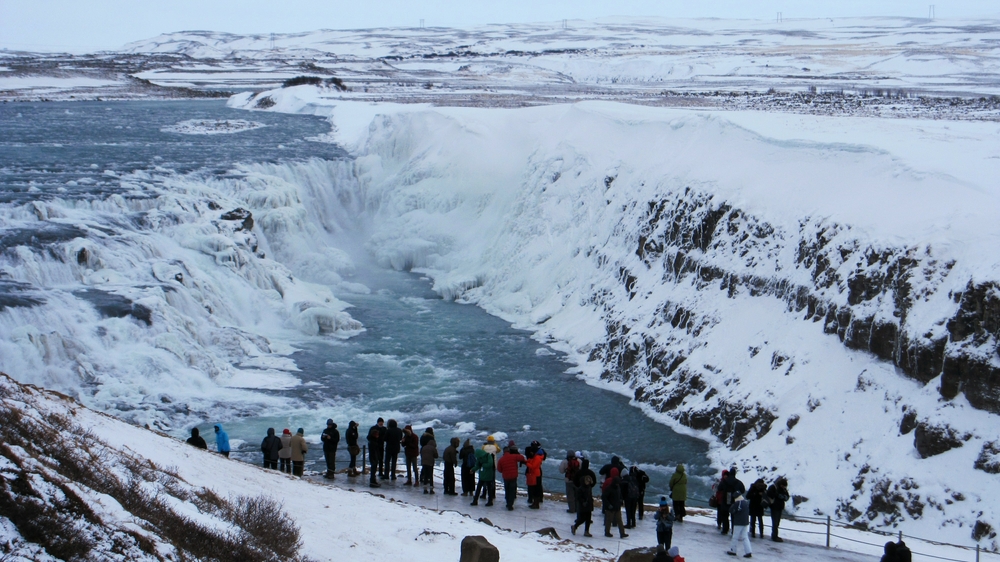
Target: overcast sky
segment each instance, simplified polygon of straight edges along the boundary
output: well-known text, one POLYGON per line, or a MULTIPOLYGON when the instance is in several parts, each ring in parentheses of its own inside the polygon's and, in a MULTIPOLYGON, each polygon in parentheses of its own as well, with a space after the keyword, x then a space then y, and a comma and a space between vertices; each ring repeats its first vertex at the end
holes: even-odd
POLYGON ((174 31, 209 30, 242 33, 296 32, 320 29, 349 29, 379 27, 418 26, 421 18, 427 26, 467 27, 479 24, 558 21, 564 19, 591 19, 609 16, 709 17, 751 19, 773 19, 780 10, 785 19, 799 18, 877 16, 926 17, 933 1, 937 18, 981 18, 1000 19, 1000 0, 623 0, 613 1, 573 0, 433 0, 156 0, 0 0, 0 48, 27 50, 64 50, 79 52, 118 48, 126 43, 174 31))

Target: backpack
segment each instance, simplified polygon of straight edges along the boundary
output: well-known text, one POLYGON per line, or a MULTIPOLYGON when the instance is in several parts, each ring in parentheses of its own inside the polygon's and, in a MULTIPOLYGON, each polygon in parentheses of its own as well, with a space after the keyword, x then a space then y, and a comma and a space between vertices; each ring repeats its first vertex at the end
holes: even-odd
POLYGON ((630 476, 627 482, 628 498, 632 500, 637 500, 640 496, 640 491, 638 486, 635 481, 635 479, 630 476))
POLYGON ((569 481, 574 481, 577 474, 580 468, 580 464, 578 460, 574 458, 575 459, 569 459, 567 464, 566 477, 569 481))
POLYGON ((471 471, 475 470, 476 462, 476 458, 474 452, 470 452, 463 461, 462 467, 471 471))

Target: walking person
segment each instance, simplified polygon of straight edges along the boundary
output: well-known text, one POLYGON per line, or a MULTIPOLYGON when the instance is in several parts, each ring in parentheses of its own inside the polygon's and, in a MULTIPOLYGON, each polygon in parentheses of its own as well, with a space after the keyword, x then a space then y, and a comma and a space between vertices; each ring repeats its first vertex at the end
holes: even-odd
MULTIPOLYGON (((733 556, 737 556, 737 545, 742 541, 744 552, 743 558, 752 558, 752 552, 750 540, 748 534, 750 520, 749 507, 749 503, 742 494, 738 494, 734 499, 730 509, 732 515, 733 531, 730 548, 727 554, 733 556)), ((730 475, 734 474, 731 470, 730 475)))
POLYGON ((454 496, 459 494, 455 491, 456 485, 455 469, 458 464, 458 448, 460 441, 458 437, 451 437, 449 446, 445 448, 443 455, 444 469, 444 494, 454 496))
POLYGON ((214 429, 216 436, 216 444, 218 453, 228 458, 230 454, 230 445, 228 435, 222 428, 221 424, 214 425, 214 429))
POLYGON ((485 446, 475 451, 476 463, 476 470, 478 470, 478 481, 476 489, 473 494, 472 506, 478 505, 479 498, 487 498, 486 506, 492 506, 496 495, 495 480, 496 462, 492 453, 486 450, 485 446))
POLYGON ((686 514, 685 505, 687 494, 687 477, 684 465, 679 463, 676 468, 669 482, 670 494, 673 501, 675 522, 682 522, 686 514))
POLYGON ((613 537, 611 530, 612 526, 618 526, 621 539, 627 537, 622 519, 621 512, 623 503, 621 491, 621 480, 619 476, 619 469, 615 467, 609 470, 608 476, 602 486, 602 510, 604 515, 605 537, 613 537))
POLYGON ((504 484, 504 490, 506 507, 508 511, 513 511, 517 493, 517 480, 519 472, 519 466, 525 464, 526 460, 524 456, 519 453, 517 448, 512 442, 504 451, 503 455, 497 463, 496 469, 500 471, 504 484))
POLYGON ((291 439, 290 446, 291 450, 292 470, 293 476, 303 477, 304 469, 305 456, 308 451, 308 445, 304 437, 304 428, 298 428, 297 432, 291 439))
POLYGON ((568 451, 566 459, 561 462, 559 468, 559 472, 564 475, 564 479, 566 491, 567 513, 576 513, 575 487, 576 489, 575 479, 580 467, 578 456, 582 456, 580 452, 568 451))
POLYGON ((630 529, 635 528, 638 503, 640 495, 639 487, 633 472, 629 470, 624 470, 622 477, 622 484, 623 500, 626 514, 625 523, 625 528, 630 529))
POLYGON ((574 535, 581 524, 585 526, 584 537, 593 537, 590 533, 590 527, 593 523, 592 519, 592 515, 594 507, 593 496, 593 488, 597 482, 597 477, 589 467, 589 459, 584 457, 580 459, 580 466, 574 482, 576 486, 575 492, 575 496, 577 504, 577 515, 576 520, 570 529, 574 535))
POLYGON ((185 441, 186 443, 195 447, 207 450, 207 444, 204 439, 200 435, 199 429, 196 427, 191 429, 191 437, 185 441))
POLYGON ((390 419, 387 423, 388 426, 384 435, 384 470, 392 482, 397 479, 397 470, 398 457, 401 448, 404 432, 399 428, 396 420, 390 419))
POLYGON ((282 446, 280 438, 276 436, 274 428, 268 428, 266 437, 262 440, 261 449, 263 456, 263 465, 265 469, 278 469, 278 464, 280 451, 282 446))
POLYGON ((649 481, 649 476, 637 466, 633 466, 630 470, 630 474, 638 487, 639 494, 637 504, 637 512, 639 520, 643 520, 645 508, 645 497, 646 487, 649 481))
POLYGON ((327 428, 321 433, 321 440, 327 469, 324 477, 328 479, 334 479, 336 470, 336 453, 340 439, 340 434, 337 428, 337 424, 331 419, 327 419, 327 428))
POLYGON ((279 470, 287 474, 291 474, 292 470, 291 457, 291 442, 292 436, 289 429, 285 428, 280 438, 281 444, 281 448, 279 451, 279 470))
POLYGON ((375 425, 370 428, 367 436, 369 457, 371 468, 369 486, 375 488, 382 486, 377 482, 377 477, 384 477, 383 473, 384 435, 386 430, 383 418, 379 417, 375 425))
MULTIPOLYGON (((717 525, 717 529, 723 529, 723 523, 729 519, 729 514, 725 511, 725 507, 723 499, 723 484, 728 474, 728 469, 722 471, 720 479, 712 485, 713 496, 710 499, 710 507, 714 500, 714 506, 717 510, 716 519, 717 525)), ((728 530, 728 526, 725 528, 728 530)))
POLYGON ((425 432, 425 435, 429 435, 429 439, 425 440, 420 452, 421 462, 421 467, 420 480, 424 487, 423 494, 434 494, 433 481, 433 472, 435 461, 438 457, 437 446, 432 432, 428 427, 429 434, 425 432))
POLYGON ((359 438, 358 423, 352 420, 349 424, 348 428, 345 434, 345 438, 347 445, 350 458, 348 472, 348 477, 355 477, 359 475, 357 468, 357 457, 361 451, 358 442, 359 438))
POLYGON ((459 452, 459 458, 461 462, 461 466, 462 496, 468 496, 475 492, 476 483, 475 480, 475 468, 476 464, 475 449, 471 443, 471 439, 467 439, 459 452))
POLYGON ((404 455, 404 461, 406 465, 406 481, 403 485, 413 486, 417 485, 419 478, 418 458, 420 453, 420 448, 419 439, 414 432, 411 425, 406 425, 403 432, 402 444, 404 455))
POLYGON ((723 513, 724 515, 723 522, 722 534, 728 534, 730 529, 730 524, 732 516, 731 508, 737 496, 743 496, 746 492, 746 488, 742 481, 736 478, 738 470, 736 466, 732 466, 728 472, 720 487, 723 493, 722 498, 724 502, 723 513))
POLYGON ((786 477, 779 477, 767 490, 766 494, 771 500, 770 506, 772 527, 771 534, 772 541, 777 542, 785 542, 779 536, 779 528, 781 517, 785 504, 790 497, 787 487, 788 483, 786 477))
POLYGON ((766 496, 767 486, 765 482, 762 478, 758 478, 750 487, 746 494, 746 498, 749 502, 750 506, 749 510, 750 516, 749 532, 751 538, 756 538, 755 523, 759 529, 760 535, 762 538, 764 533, 763 517, 766 497, 769 504, 770 498, 766 496))
POLYGON ((658 510, 655 512, 654 517, 656 521, 656 532, 658 547, 664 550, 668 550, 671 548, 672 536, 672 530, 675 519, 674 515, 670 512, 670 505, 666 496, 661 496, 659 502, 658 510))
POLYGON ((538 453, 536 448, 533 446, 526 449, 526 480, 528 492, 529 509, 540 509, 541 496, 541 466, 544 459, 544 455, 538 453))

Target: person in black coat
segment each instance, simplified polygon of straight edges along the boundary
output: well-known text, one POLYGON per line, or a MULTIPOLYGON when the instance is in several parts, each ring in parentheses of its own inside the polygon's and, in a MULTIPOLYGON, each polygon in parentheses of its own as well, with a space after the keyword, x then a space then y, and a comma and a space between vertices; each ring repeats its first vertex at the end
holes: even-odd
POLYGON ((340 441, 340 434, 337 428, 337 424, 331 419, 327 419, 327 428, 322 432, 321 437, 324 455, 327 467, 325 478, 334 479, 335 477, 336 452, 340 441))
POLYGON ((613 537, 610 531, 612 526, 617 526, 619 530, 620 538, 626 538, 625 528, 622 520, 621 513, 623 502, 619 472, 617 468, 611 468, 608 477, 602 485, 602 510, 604 514, 605 530, 605 537, 613 537))
POLYGON ((755 527, 755 521, 759 529, 760 534, 762 538, 764 531, 763 520, 764 508, 763 499, 766 494, 767 486, 764 479, 760 478, 753 483, 746 494, 746 498, 749 502, 749 509, 750 517, 749 530, 751 538, 756 538, 755 527))
POLYGON ((268 428, 267 435, 263 440, 261 446, 261 450, 263 454, 263 466, 267 469, 278 469, 279 453, 282 447, 280 438, 276 436, 274 428, 268 428))
POLYGON ((610 473, 611 468, 618 468, 619 474, 626 469, 624 464, 618 456, 613 456, 610 463, 606 464, 599 470, 598 474, 606 478, 610 473))
POLYGON ((185 441, 186 443, 195 447, 207 450, 207 444, 205 440, 200 436, 198 428, 192 428, 191 433, 191 437, 185 441))
POLYGON ((376 481, 377 476, 385 477, 383 471, 384 437, 386 431, 384 419, 379 417, 376 424, 371 427, 367 435, 368 445, 369 449, 368 453, 371 466, 370 483, 370 487, 380 487, 380 484, 376 481))
POLYGON ((571 529, 574 535, 576 530, 581 524, 585 526, 584 536, 591 537, 590 528, 592 524, 592 513, 594 508, 593 493, 593 489, 597 482, 597 477, 590 468, 589 459, 583 458, 574 480, 575 485, 576 515, 576 520, 571 529))
POLYGON ((387 422, 388 427, 385 433, 384 442, 385 455, 384 456, 384 469, 392 481, 397 480, 396 471, 403 435, 403 431, 399 428, 396 420, 392 419, 387 422))
POLYGON ((770 506, 772 526, 771 537, 774 542, 784 542, 778 535, 779 526, 783 509, 786 501, 790 498, 787 488, 787 481, 785 477, 779 477, 767 490, 767 494, 771 500, 770 506))
POLYGON ((720 485, 720 489, 722 493, 722 500, 720 503, 720 510, 728 515, 722 519, 722 534, 729 534, 731 517, 730 515, 730 508, 733 504, 736 497, 740 495, 745 495, 746 489, 744 483, 736 478, 738 468, 734 466, 729 469, 727 476, 720 485))
POLYGON ((349 426, 345 434, 345 438, 350 456, 350 462, 348 472, 348 477, 354 477, 358 475, 357 466, 357 456, 360 452, 360 448, 358 443, 359 437, 358 424, 353 420, 349 422, 349 426))
POLYGON ((635 466, 630 469, 630 474, 638 486, 639 490, 638 509, 638 519, 643 520, 645 508, 644 498, 645 498, 646 487, 649 481, 649 476, 642 470, 635 466))

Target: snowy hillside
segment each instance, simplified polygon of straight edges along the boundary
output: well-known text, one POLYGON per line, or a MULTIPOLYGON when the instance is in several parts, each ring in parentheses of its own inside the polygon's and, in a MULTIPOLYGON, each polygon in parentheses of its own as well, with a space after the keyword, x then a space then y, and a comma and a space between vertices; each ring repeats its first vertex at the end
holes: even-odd
POLYGON ((355 152, 360 196, 374 221, 367 247, 387 266, 427 273, 443 296, 477 304, 573 355, 588 381, 628 395, 659 420, 717 442, 713 455, 720 465, 735 463, 766 478, 788 474, 802 514, 832 514, 871 526, 992 544, 998 514, 987 493, 997 471, 996 331, 990 315, 1000 256, 994 244, 998 195, 992 179, 998 171, 994 124, 877 121, 676 111, 607 104, 578 104, 512 111, 352 104, 324 100, 322 90, 305 86, 232 99, 234 106, 254 107, 262 95, 272 97, 275 110, 329 113, 341 141, 355 152))

